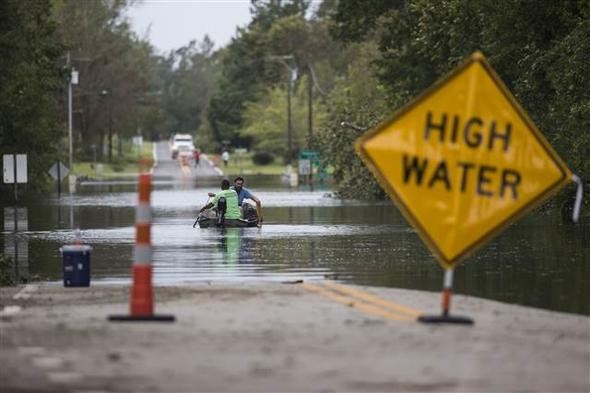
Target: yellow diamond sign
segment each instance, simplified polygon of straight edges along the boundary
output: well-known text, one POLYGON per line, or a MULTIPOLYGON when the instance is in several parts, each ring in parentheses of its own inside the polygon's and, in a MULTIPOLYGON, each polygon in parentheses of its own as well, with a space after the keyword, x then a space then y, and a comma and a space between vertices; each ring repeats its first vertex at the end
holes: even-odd
POLYGON ((397 112, 390 118, 361 137, 356 143, 357 152, 408 220, 417 230, 444 268, 450 268, 472 251, 496 234, 517 217, 539 204, 571 179, 572 174, 545 139, 496 74, 481 53, 477 52, 442 80, 397 112))

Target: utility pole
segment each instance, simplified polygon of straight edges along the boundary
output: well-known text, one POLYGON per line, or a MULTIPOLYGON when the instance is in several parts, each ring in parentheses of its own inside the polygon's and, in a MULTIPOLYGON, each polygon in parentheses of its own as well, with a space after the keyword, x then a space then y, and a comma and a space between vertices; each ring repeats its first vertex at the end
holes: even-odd
MULTIPOLYGON (((112 90, 108 89, 103 89, 99 94, 102 98, 108 99, 108 109, 109 113, 108 124, 108 159, 109 163, 112 163, 112 138, 113 128, 112 105, 112 90)), ((101 152, 102 150, 103 142, 101 137, 101 152)))
POLYGON ((287 126, 288 148, 288 157, 287 164, 291 164, 292 158, 292 133, 291 106, 292 84, 291 76, 290 74, 288 83, 287 100, 287 126))
POLYGON ((308 137, 309 141, 308 144, 308 148, 311 149, 311 140, 313 133, 313 85, 315 85, 316 89, 320 94, 325 96, 326 94, 323 90, 318 83, 316 78, 314 69, 311 62, 307 60, 308 76, 309 76, 308 83, 308 137))
MULTIPOLYGON (((68 83, 68 127, 69 149, 69 167, 70 173, 73 173, 73 134, 72 129, 73 125, 72 116, 72 85, 78 85, 78 71, 71 67, 68 83)), ((68 69, 70 65, 70 51, 67 52, 66 62, 68 69)))
MULTIPOLYGON (((68 82, 68 127, 69 149, 69 165, 70 173, 74 172, 73 171, 73 151, 72 128, 72 75, 70 74, 68 82)), ((69 69, 70 63, 70 53, 68 50, 67 55, 67 65, 69 69)))
POLYGON ((297 68, 290 65, 285 60, 294 60, 294 56, 290 55, 283 56, 271 56, 270 59, 278 61, 282 64, 289 70, 289 77, 287 93, 287 137, 288 143, 287 164, 291 164, 293 156, 292 124, 291 103, 291 99, 292 93, 293 83, 296 78, 297 74, 297 68))
POLYGON ((308 79, 307 83, 308 93, 308 149, 311 149, 312 127, 313 117, 313 94, 312 90, 313 84, 312 77, 311 66, 308 62, 308 79))
POLYGON ((113 164, 112 163, 112 138, 113 128, 112 107, 112 93, 109 98, 109 163, 113 164))

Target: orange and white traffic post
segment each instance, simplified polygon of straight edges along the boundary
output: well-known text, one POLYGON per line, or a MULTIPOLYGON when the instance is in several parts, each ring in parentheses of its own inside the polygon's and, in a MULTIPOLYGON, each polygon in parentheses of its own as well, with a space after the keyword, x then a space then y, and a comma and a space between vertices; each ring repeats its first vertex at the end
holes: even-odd
POLYGON ((155 315, 153 311, 152 266, 151 223, 151 206, 150 202, 151 186, 151 181, 152 177, 150 173, 140 173, 138 181, 138 204, 136 210, 136 238, 132 271, 133 279, 133 285, 130 298, 130 315, 113 315, 109 316, 109 320, 114 321, 173 321, 176 319, 171 315, 155 315))

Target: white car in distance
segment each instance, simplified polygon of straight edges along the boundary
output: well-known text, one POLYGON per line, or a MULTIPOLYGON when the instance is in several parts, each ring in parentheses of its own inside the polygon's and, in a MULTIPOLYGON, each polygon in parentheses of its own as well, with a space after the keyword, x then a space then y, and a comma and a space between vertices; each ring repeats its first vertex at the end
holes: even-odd
POLYGON ((173 138, 171 149, 171 155, 172 159, 176 159, 180 151, 187 152, 191 155, 194 149, 193 140, 191 134, 176 134, 173 138))

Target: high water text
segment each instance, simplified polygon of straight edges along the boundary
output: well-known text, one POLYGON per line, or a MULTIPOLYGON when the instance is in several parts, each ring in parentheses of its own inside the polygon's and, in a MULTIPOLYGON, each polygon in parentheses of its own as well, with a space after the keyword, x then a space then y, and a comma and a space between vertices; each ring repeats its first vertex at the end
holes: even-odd
MULTIPOLYGON (((445 158, 435 161, 415 155, 403 154, 402 162, 403 178, 404 184, 414 184, 418 186, 430 188, 441 187, 447 191, 464 193, 471 192, 478 196, 485 197, 510 197, 514 200, 518 199, 520 185, 522 178, 520 172, 515 169, 497 166, 492 163, 481 163, 461 160, 451 165, 445 158)), ((476 116, 463 118, 455 114, 451 115, 446 113, 434 114, 429 111, 426 115, 423 137, 425 141, 431 144, 437 143, 451 145, 461 144, 469 149, 505 152, 510 151, 513 126, 510 122, 500 123, 495 120, 486 121, 476 116)))

